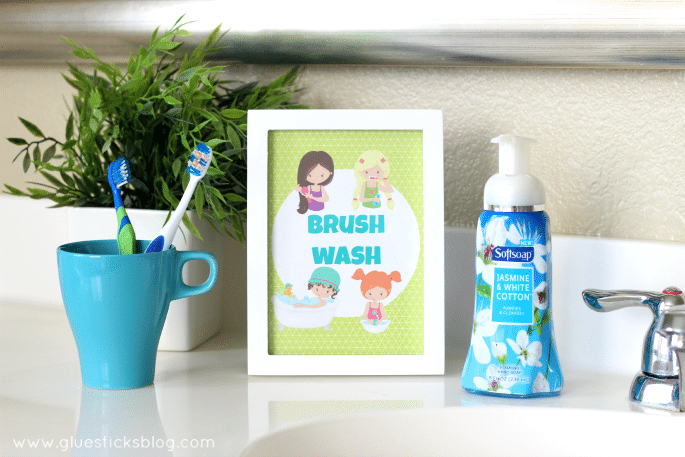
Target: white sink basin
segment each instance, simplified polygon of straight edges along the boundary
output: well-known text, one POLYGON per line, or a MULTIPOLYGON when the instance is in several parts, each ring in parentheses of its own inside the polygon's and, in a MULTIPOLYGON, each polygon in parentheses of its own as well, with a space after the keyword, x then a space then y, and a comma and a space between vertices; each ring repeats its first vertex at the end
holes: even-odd
POLYGON ((452 407, 436 409, 420 409, 351 415, 328 420, 303 423, 275 431, 249 444, 240 455, 244 457, 375 456, 410 457, 463 456, 523 456, 527 457, 544 456, 610 456, 683 455, 685 422, 685 414, 665 416, 639 413, 557 408, 523 407, 452 407))

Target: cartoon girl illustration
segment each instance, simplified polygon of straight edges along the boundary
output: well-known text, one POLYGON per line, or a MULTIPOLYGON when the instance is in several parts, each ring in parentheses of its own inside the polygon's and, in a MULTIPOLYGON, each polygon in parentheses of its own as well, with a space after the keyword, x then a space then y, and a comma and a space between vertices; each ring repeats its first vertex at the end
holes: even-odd
POLYGON ((375 270, 365 274, 363 270, 360 268, 355 271, 351 279, 362 280, 360 288, 362 294, 368 301, 362 316, 362 320, 372 325, 381 325, 387 318, 386 312, 381 300, 387 299, 392 289, 392 282, 401 282, 401 276, 398 271, 394 271, 389 274, 375 270))
POLYGON ((392 199, 393 188, 388 181, 390 171, 390 167, 387 158, 379 151, 372 150, 362 154, 355 164, 354 169, 357 185, 353 194, 352 206, 354 210, 358 209, 361 202, 364 207, 371 208, 380 208, 381 204, 379 193, 382 192, 387 196, 387 208, 393 210, 395 203, 392 199))
POLYGON ((330 155, 324 151, 310 151, 305 154, 300 161, 297 174, 297 184, 294 189, 299 193, 299 201, 298 213, 305 214, 307 210, 320 211, 324 209, 324 204, 330 199, 324 187, 331 182, 334 176, 334 162, 330 155))
POLYGON ((326 305, 329 301, 334 299, 339 292, 340 278, 339 274, 333 269, 329 267, 320 267, 314 270, 308 282, 308 288, 318 300, 318 302, 312 299, 309 303, 295 303, 294 308, 319 308, 326 305))

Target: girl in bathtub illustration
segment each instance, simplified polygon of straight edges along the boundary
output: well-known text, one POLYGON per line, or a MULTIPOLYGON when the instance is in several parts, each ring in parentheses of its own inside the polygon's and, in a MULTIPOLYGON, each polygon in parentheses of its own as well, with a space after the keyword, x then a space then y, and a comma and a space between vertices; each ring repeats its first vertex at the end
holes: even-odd
POLYGON ((275 315, 279 323, 279 329, 282 330, 287 327, 294 328, 317 328, 322 327, 326 331, 330 330, 329 325, 334 316, 336 307, 335 297, 339 293, 340 275, 331 267, 320 267, 314 270, 308 282, 308 288, 314 296, 306 296, 301 299, 279 293, 275 294, 272 299, 275 315))
POLYGON ((387 329, 390 323, 381 300, 386 300, 390 294, 392 289, 392 282, 401 282, 401 274, 397 271, 393 271, 389 274, 375 270, 365 274, 362 268, 358 268, 353 275, 351 279, 361 280, 360 290, 362 294, 368 301, 361 317, 362 326, 370 333, 380 333, 387 329))
POLYGON ((380 193, 383 192, 387 200, 387 206, 390 210, 394 209, 395 203, 391 196, 394 191, 388 180, 390 173, 390 166, 388 161, 384 154, 379 151, 372 150, 363 153, 359 159, 355 162, 354 173, 357 183, 357 185, 353 193, 352 206, 355 211, 361 205, 366 208, 377 209, 381 207, 380 193))
POLYGON ((330 199, 325 188, 333 179, 334 173, 334 163, 332 157, 324 151, 310 151, 305 154, 300 161, 297 173, 297 184, 294 189, 299 193, 299 206, 297 210, 299 214, 305 214, 308 210, 315 211, 320 211, 324 209, 325 203, 330 199))

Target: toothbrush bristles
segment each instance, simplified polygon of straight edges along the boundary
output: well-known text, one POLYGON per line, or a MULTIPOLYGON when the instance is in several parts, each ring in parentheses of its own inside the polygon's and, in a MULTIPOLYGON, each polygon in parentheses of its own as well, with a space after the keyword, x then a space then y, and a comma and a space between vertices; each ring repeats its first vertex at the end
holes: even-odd
POLYGON ((200 142, 193 151, 187 164, 187 169, 189 173, 199 177, 203 177, 211 164, 212 153, 212 149, 200 142))
POLYGON ((116 161, 119 162, 119 166, 114 168, 113 179, 117 187, 120 188, 129 182, 131 175, 128 166, 128 162, 125 158, 120 158, 116 161))

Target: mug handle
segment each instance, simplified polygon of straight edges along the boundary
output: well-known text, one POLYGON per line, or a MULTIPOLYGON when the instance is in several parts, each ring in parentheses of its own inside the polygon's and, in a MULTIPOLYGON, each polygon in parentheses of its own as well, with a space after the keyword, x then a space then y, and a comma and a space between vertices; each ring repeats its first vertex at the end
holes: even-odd
POLYGON ((214 255, 208 252, 202 251, 177 251, 177 275, 176 288, 173 300, 176 300, 187 297, 202 294, 212 289, 216 281, 218 273, 218 264, 214 255), (191 260, 204 260, 210 265, 210 271, 208 279, 202 284, 195 286, 189 286, 185 284, 182 277, 183 265, 191 260))

